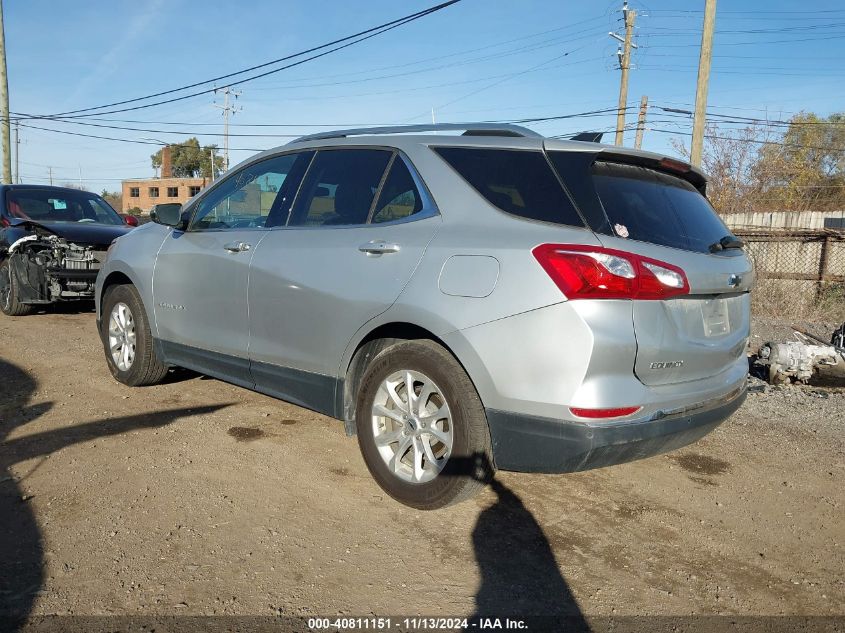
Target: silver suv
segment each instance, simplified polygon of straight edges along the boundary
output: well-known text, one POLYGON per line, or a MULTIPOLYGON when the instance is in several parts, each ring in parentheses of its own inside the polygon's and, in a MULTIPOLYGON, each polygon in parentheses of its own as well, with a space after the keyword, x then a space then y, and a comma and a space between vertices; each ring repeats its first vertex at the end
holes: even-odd
POLYGON ((496 469, 558 473, 600 467, 653 455, 696 441, 733 413, 744 400, 752 266, 740 243, 718 218, 704 196, 705 176, 688 164, 651 153, 592 143, 548 139, 516 125, 458 124, 340 131, 305 137, 247 160, 179 210, 162 210, 153 222, 115 240, 97 279, 97 315, 106 358, 114 378, 128 385, 154 385, 174 366, 189 368, 343 420, 348 435, 356 435, 371 476, 397 501, 430 510, 470 497, 496 469))

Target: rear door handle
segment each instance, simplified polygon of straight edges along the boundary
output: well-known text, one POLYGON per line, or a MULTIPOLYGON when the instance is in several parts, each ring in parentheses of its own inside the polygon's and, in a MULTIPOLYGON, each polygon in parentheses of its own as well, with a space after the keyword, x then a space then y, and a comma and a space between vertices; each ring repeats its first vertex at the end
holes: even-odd
POLYGON ((235 241, 225 244, 223 248, 228 251, 234 253, 249 251, 251 247, 250 243, 240 242, 235 241))
POLYGON ((400 249, 399 245, 378 240, 363 244, 357 248, 363 253, 376 255, 377 254, 385 254, 398 252, 400 249))

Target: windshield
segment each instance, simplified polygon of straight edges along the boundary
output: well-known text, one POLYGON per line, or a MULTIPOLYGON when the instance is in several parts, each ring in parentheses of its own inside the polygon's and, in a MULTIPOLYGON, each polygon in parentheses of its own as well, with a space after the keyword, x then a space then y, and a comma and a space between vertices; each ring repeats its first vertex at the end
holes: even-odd
POLYGON ((124 220, 102 198, 90 192, 70 190, 33 189, 13 189, 8 191, 6 198, 6 211, 9 217, 48 223, 62 222, 66 223, 73 222, 113 225, 124 225, 124 220))

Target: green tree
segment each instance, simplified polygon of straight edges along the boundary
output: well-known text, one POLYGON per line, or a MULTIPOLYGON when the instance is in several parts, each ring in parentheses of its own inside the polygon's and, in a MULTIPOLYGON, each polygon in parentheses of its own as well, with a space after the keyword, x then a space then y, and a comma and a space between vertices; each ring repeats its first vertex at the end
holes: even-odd
POLYGON ((760 150, 754 172, 758 180, 760 199, 767 199, 769 209, 793 210, 836 210, 845 208, 845 113, 833 114, 826 118, 821 118, 814 114, 800 113, 792 118, 779 144, 766 145, 760 150))
MULTIPOLYGON (((215 176, 222 171, 224 162, 223 157, 218 154, 216 145, 200 146, 198 139, 194 137, 182 143, 170 145, 172 170, 172 176, 177 177, 211 177, 211 155, 214 151, 214 166, 215 176)), ((158 170, 161 166, 161 159, 162 149, 151 156, 152 167, 158 170)))
MULTIPOLYGON (((845 114, 833 114, 826 118, 812 114, 796 114, 787 124, 754 124, 741 129, 731 129, 708 125, 702 163, 703 169, 709 178, 707 189, 708 197, 721 214, 746 211, 820 211, 845 209, 845 114)), ((690 153, 682 142, 672 141, 676 151, 688 158, 690 153)))

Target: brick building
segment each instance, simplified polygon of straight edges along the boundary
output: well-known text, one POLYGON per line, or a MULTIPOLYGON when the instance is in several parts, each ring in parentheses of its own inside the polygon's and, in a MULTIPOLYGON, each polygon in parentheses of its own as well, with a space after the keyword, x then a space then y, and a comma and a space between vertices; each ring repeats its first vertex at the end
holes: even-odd
POLYGON ((144 213, 148 213, 154 205, 166 203, 183 203, 198 193, 208 182, 208 178, 180 178, 172 176, 172 165, 170 147, 166 146, 162 150, 161 176, 156 178, 127 179, 122 181, 122 212, 126 212, 133 207, 139 207, 144 213))

